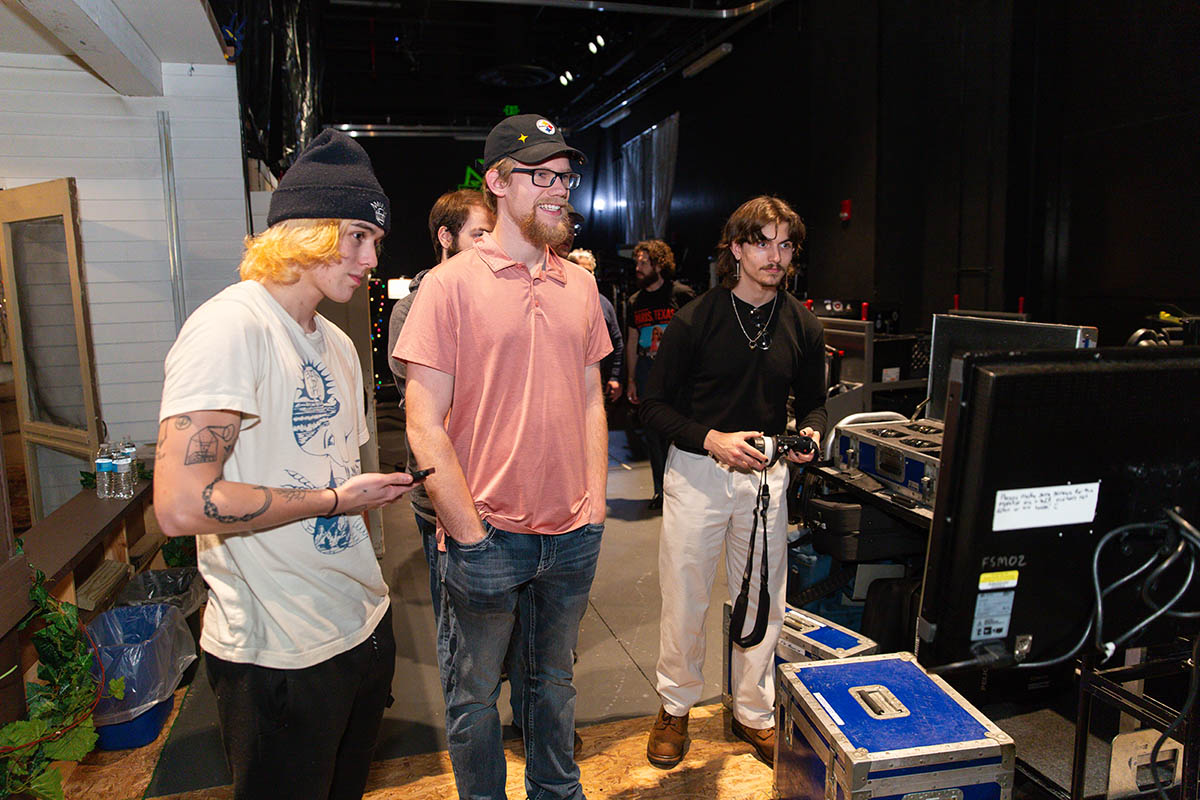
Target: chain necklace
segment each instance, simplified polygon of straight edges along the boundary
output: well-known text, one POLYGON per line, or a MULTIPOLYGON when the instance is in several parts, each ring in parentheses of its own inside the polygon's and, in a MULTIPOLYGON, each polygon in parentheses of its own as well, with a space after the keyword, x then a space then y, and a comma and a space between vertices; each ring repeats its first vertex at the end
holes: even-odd
POLYGON ((767 320, 755 336, 751 338, 742 322, 736 303, 733 292, 730 292, 731 304, 735 313, 735 317, 743 334, 747 338, 749 350, 759 349, 764 351, 769 349, 771 341, 767 334, 778 297, 778 291, 773 298, 767 320))

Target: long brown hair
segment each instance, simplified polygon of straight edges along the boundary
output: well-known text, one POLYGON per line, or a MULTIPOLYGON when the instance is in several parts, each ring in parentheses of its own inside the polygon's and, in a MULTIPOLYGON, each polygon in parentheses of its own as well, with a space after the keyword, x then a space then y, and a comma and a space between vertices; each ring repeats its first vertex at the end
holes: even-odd
MULTIPOLYGON (((764 195, 748 200, 736 209, 726 222, 718 248, 716 268, 717 279, 722 286, 731 289, 737 284, 736 260, 731 249, 732 244, 758 243, 767 240, 762 231, 765 226, 784 224, 788 226, 789 240, 793 242, 796 254, 800 251, 806 236, 806 231, 803 221, 787 202, 777 197, 764 195)), ((787 269, 788 278, 795 273, 795 266, 791 263, 787 269)))
POLYGON ((645 252, 651 263, 661 274, 662 278, 669 279, 674 275, 676 265, 672 249, 666 242, 658 239, 639 241, 634 248, 633 253, 635 260, 639 252, 645 252))

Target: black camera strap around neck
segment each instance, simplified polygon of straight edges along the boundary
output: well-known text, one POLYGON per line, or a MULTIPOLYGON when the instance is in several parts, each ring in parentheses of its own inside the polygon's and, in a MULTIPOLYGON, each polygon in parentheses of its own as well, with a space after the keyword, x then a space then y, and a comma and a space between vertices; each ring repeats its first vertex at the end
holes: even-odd
POLYGON ((770 597, 768 581, 768 568, 767 513, 769 505, 769 488, 766 470, 761 473, 756 505, 752 514, 753 520, 741 590, 734 603, 730 621, 730 639, 744 650, 762 643, 765 636, 770 609, 770 597), (762 525, 762 552, 760 574, 759 598, 754 626, 749 634, 742 635, 748 604, 751 577, 753 570, 756 537, 760 516, 762 525))

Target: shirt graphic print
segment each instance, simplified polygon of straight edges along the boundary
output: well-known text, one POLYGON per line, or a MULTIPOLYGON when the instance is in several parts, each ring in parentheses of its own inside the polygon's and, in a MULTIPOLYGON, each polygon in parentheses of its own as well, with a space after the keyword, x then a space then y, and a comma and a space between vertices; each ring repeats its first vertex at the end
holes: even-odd
MULTIPOLYGON (((306 454, 323 458, 328 470, 324 474, 306 475, 290 469, 285 470, 293 483, 283 484, 288 488, 310 490, 335 487, 361 472, 361 462, 359 458, 341 460, 341 453, 358 453, 358 443, 350 440, 352 433, 341 434, 346 441, 338 442, 331 423, 343 406, 334 380, 322 364, 306 360, 302 365, 292 409, 292 427, 296 445, 306 454)), ((313 537, 314 546, 320 554, 338 554, 368 537, 368 532, 360 515, 337 515, 303 520, 304 529, 313 537)))

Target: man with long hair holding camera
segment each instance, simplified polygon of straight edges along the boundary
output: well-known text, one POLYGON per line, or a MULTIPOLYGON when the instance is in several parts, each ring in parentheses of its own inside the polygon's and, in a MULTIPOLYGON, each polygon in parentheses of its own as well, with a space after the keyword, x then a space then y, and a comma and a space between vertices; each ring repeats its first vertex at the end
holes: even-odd
POLYGON ((724 544, 729 587, 743 586, 743 569, 753 574, 738 601, 751 634, 730 630, 745 646, 733 646, 732 661, 733 733, 751 744, 763 761, 774 762, 774 654, 785 610, 787 464, 769 458, 752 442, 760 437, 784 434, 788 420, 788 396, 794 394, 798 433, 813 440, 808 453, 789 451, 785 458, 799 464, 813 459, 826 423, 823 331, 819 322, 784 286, 806 232, 798 215, 781 199, 761 195, 739 206, 724 226, 717 263, 719 285, 677 311, 663 335, 642 399, 642 420, 670 441, 664 480, 664 505, 659 565, 662 600, 657 685, 662 704, 648 741, 647 756, 652 765, 668 769, 680 763, 688 747, 688 713, 703 693, 704 625, 719 555, 724 544), (758 567, 764 548, 769 604, 759 603, 762 574, 758 567))
POLYGON ((579 184, 583 153, 568 146, 554 123, 532 114, 512 116, 492 128, 484 147, 486 197, 496 212, 496 226, 471 249, 440 265, 426 277, 392 355, 408 363, 408 433, 420 466, 437 468, 426 485, 437 509, 442 597, 438 633, 449 751, 460 798, 504 798, 506 777, 497 700, 502 663, 515 625, 519 626, 524 676, 511 675, 513 692, 522 692, 521 723, 527 753, 525 781, 529 797, 581 800, 580 771, 572 755, 575 700, 572 656, 596 568, 606 511, 607 432, 599 363, 612 350, 592 275, 553 252, 566 237, 568 192, 579 184))

